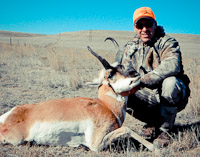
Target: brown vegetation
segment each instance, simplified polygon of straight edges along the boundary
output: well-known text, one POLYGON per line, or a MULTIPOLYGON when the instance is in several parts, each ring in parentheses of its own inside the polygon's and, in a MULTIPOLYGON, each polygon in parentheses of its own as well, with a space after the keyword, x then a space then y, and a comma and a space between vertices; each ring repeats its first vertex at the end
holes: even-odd
MULTIPOLYGON (((93 88, 89 88, 85 86, 85 82, 92 80, 97 76, 98 70, 102 68, 101 64, 88 52, 86 46, 89 45, 97 52, 111 62, 113 62, 116 51, 111 42, 103 42, 106 37, 111 36, 115 38, 121 45, 125 44, 133 36, 133 32, 101 31, 82 31, 84 32, 63 33, 63 34, 44 36, 21 36, 19 35, 10 37, 10 33, 0 36, 0 115, 11 109, 14 106, 19 104, 34 103, 51 99, 82 96, 91 97, 95 98, 97 95, 97 89, 93 88)), ((186 156, 198 156, 200 153, 200 69, 200 57, 199 53, 200 43, 200 35, 174 35, 180 43, 183 56, 184 71, 188 74, 191 81, 190 86, 191 90, 191 94, 189 102, 186 108, 177 115, 175 130, 172 136, 172 144, 160 151, 160 155, 167 156, 185 155, 186 156)), ((78 148, 64 147, 38 146, 28 143, 22 146, 0 145, 0 156, 89 156, 147 156, 145 155, 153 156, 156 154, 150 152, 127 139, 122 141, 126 143, 120 146, 120 142, 114 145, 111 150, 107 150, 99 153, 92 152, 82 147, 78 148), (129 149, 125 146, 128 145, 129 149)), ((124 124, 137 132, 144 124, 128 115, 124 124)))

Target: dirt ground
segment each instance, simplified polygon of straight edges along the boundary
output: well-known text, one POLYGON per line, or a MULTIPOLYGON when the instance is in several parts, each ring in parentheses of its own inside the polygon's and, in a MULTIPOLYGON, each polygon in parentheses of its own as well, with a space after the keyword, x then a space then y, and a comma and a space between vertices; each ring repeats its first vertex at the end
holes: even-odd
MULTIPOLYGON (((42 35, 23 33, 0 31, 0 115, 6 112, 16 105, 23 104, 30 104, 52 99, 75 97, 81 96, 97 98, 97 88, 88 88, 85 83, 95 78, 102 67, 90 54, 87 50, 88 45, 92 47, 94 51, 106 58, 109 62, 113 62, 116 50, 110 41, 104 42, 105 37, 114 37, 122 47, 126 42, 131 40, 134 34, 133 32, 117 31, 96 31, 92 30, 76 32, 64 33, 54 35, 42 35)), ((190 86, 192 90, 191 98, 186 109, 177 115, 176 124, 181 131, 174 139, 174 143, 169 148, 165 149, 161 152, 163 156, 175 155, 179 154, 187 156, 193 155, 197 157, 200 153, 200 144, 199 140, 200 136, 198 132, 200 120, 200 90, 200 35, 180 34, 169 34, 176 38, 180 44, 182 53, 185 72, 189 75, 191 82, 190 86), (194 139, 187 140, 192 137, 188 134, 194 134, 194 139)), ((134 155, 139 156, 144 156, 148 155, 153 156, 156 155, 145 150, 137 150, 134 148, 128 151, 117 151, 115 150, 98 153, 91 152, 83 147, 77 148, 64 147, 38 146, 28 144, 23 146, 0 145, 0 156, 89 156, 130 156, 134 155)), ((137 132, 145 124, 128 115, 124 124, 137 132)))

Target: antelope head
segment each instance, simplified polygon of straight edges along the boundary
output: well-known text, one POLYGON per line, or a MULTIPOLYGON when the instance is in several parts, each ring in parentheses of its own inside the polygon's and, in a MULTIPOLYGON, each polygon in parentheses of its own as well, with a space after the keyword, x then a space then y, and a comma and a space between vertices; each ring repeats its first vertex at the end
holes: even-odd
POLYGON ((140 82, 140 78, 139 73, 132 67, 134 66, 129 66, 129 68, 127 69, 122 65, 115 63, 111 65, 103 58, 96 53, 88 46, 88 50, 101 62, 104 68, 100 73, 98 79, 94 79, 92 83, 88 83, 88 85, 93 85, 97 84, 99 85, 104 84, 108 84, 112 87, 116 94, 119 94, 123 96, 126 96, 131 94, 137 90, 139 86, 140 82))

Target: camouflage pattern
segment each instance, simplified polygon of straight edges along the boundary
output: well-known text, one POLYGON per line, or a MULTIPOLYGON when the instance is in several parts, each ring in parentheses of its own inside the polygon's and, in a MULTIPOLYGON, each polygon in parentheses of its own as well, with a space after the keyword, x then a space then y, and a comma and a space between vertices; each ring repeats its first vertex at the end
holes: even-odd
MULTIPOLYGON (((142 88, 135 93, 134 97, 139 99, 146 104, 146 107, 151 108, 159 106, 161 110, 159 110, 162 117, 167 117, 164 121, 168 121, 166 119, 170 119, 168 113, 174 117, 172 121, 174 122, 176 113, 181 110, 186 106, 190 92, 188 85, 189 81, 188 77, 184 74, 181 55, 180 48, 178 42, 173 38, 165 34, 163 28, 159 26, 156 31, 155 38, 151 41, 147 43, 143 43, 136 35, 133 40, 128 42, 123 48, 118 51, 116 57, 115 61, 116 61, 125 66, 125 68, 129 68, 131 61, 132 65, 141 76, 141 84, 142 88), (171 78, 166 81, 167 78, 171 78), (171 88, 167 88, 168 85, 171 88)), ((129 105, 134 105, 135 99, 134 102, 129 101, 129 105)))

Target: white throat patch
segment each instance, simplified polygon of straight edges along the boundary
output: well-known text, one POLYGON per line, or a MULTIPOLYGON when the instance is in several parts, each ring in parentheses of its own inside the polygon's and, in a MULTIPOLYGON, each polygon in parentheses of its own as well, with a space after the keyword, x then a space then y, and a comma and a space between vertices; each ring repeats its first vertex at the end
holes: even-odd
POLYGON ((125 99, 123 96, 114 94, 114 93, 110 91, 105 94, 109 96, 110 96, 119 102, 123 102, 125 99))
POLYGON ((116 93, 120 93, 129 91, 135 87, 139 85, 140 81, 136 81, 136 82, 134 81, 138 79, 136 78, 128 78, 124 79, 120 79, 115 82, 116 83, 111 83, 111 85, 115 91, 116 93), (135 83, 130 83, 133 81, 135 83))

